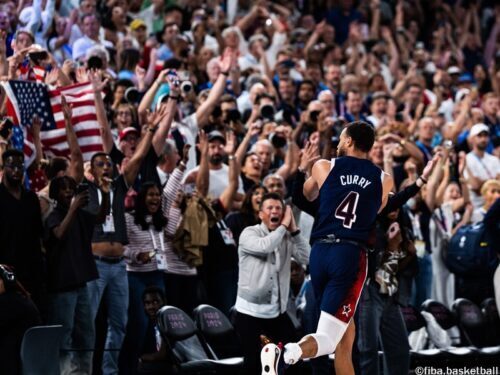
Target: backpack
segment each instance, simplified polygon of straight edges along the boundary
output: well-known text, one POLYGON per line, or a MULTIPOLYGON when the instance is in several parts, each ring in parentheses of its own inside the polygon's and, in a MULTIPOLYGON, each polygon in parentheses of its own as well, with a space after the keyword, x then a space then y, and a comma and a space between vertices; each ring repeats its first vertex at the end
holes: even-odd
POLYGON ((450 239, 447 251, 443 254, 445 263, 451 272, 459 276, 475 276, 493 274, 498 264, 498 259, 494 250, 486 237, 485 228, 484 223, 479 223, 471 225, 462 226, 450 239))

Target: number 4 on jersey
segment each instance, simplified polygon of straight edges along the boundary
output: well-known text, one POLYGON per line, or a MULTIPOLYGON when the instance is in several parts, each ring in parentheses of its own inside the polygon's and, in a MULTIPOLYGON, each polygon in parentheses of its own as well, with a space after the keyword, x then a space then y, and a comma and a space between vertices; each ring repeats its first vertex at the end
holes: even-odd
POLYGON ((358 192, 351 191, 338 206, 335 212, 335 217, 343 221, 343 226, 350 229, 355 221, 357 217, 355 213, 358 204, 359 196, 358 192))

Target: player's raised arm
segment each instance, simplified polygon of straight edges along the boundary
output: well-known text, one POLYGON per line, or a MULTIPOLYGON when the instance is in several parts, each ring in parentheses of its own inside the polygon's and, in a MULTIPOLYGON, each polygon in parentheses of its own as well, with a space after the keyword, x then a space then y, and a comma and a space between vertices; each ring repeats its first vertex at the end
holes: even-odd
POLYGON ((305 182, 303 189, 304 196, 310 201, 312 201, 318 198, 320 189, 325 180, 328 175, 330 168, 330 161, 322 159, 315 162, 312 168, 311 175, 305 182))

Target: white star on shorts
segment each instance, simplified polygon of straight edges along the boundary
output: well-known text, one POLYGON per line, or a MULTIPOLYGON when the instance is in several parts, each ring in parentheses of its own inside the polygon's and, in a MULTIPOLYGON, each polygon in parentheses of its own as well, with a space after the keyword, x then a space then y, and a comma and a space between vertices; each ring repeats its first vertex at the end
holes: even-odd
POLYGON ((343 306, 343 310, 342 314, 346 316, 346 317, 350 315, 351 309, 350 304, 343 306))

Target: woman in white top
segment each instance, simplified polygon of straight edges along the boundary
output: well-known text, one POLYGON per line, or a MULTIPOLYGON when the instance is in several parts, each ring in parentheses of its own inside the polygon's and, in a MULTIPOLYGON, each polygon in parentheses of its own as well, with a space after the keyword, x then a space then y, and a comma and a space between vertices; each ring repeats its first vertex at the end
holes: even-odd
POLYGON ((143 305, 143 293, 146 288, 153 285, 165 290, 164 273, 169 267, 167 253, 173 253, 170 239, 174 235, 180 220, 181 213, 175 202, 185 168, 185 163, 181 162, 171 175, 163 191, 153 182, 147 182, 143 183, 136 198, 135 209, 132 213, 125 213, 127 233, 129 242, 125 247, 124 255, 126 260, 129 285, 129 317, 126 337, 123 345, 126 347, 126 352, 134 356, 136 361, 141 349, 148 322, 143 305))
POLYGON ((459 174, 459 184, 450 181, 450 165, 449 152, 445 151, 429 180, 426 197, 426 203, 432 214, 432 219, 430 223, 430 234, 432 253, 433 280, 432 287, 432 298, 450 307, 453 303, 455 298, 455 277, 448 269, 443 260, 443 251, 452 235, 462 226, 470 223, 472 212, 472 205, 470 204, 468 187, 463 174, 465 167, 465 154, 460 155, 458 164, 459 174))

